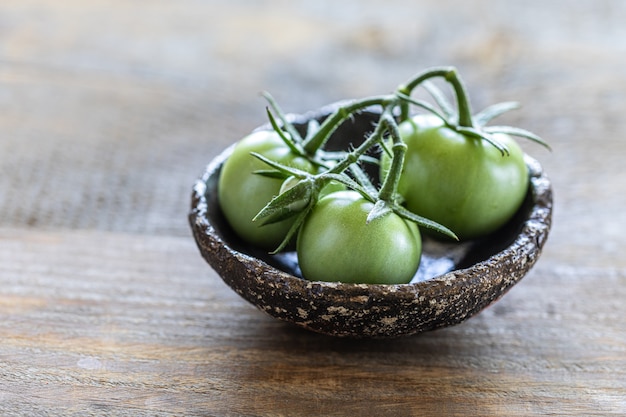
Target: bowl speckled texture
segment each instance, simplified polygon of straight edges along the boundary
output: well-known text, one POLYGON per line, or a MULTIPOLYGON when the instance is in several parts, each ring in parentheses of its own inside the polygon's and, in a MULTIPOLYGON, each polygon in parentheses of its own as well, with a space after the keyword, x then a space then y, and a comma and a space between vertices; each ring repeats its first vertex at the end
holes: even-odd
MULTIPOLYGON (((272 316, 316 332, 337 336, 363 338, 388 338, 414 334, 459 323, 474 315, 499 298, 523 277, 536 262, 547 239, 551 224, 552 206, 551 184, 537 161, 526 157, 530 173, 530 189, 524 204, 515 217, 501 230, 485 239, 462 243, 443 243, 424 237, 423 257, 419 272, 411 283, 399 285, 383 285, 312 282, 301 278, 295 254, 291 253, 273 256, 247 245, 235 236, 223 217, 217 199, 217 184, 221 166, 233 150, 230 146, 209 164, 204 175, 194 186, 189 221, 202 256, 230 287, 246 300, 272 316)), ((330 145, 343 146, 371 131, 379 115, 374 109, 360 113, 340 127, 331 138, 330 145)), ((291 121, 301 130, 310 119, 324 120, 337 105, 331 105, 303 115, 289 115, 291 121)))

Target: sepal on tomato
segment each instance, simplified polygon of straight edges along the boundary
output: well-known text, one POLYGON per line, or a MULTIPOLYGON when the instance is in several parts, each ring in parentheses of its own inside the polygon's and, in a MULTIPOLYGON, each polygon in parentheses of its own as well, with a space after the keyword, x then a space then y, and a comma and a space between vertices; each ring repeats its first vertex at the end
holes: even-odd
POLYGON ((294 186, 276 196, 253 218, 254 222, 259 221, 264 225, 275 223, 294 216, 307 208, 317 190, 315 188, 315 182, 309 179, 305 179, 300 181, 294 186))
POLYGON ((441 224, 416 214, 399 205, 394 205, 393 208, 394 213, 407 220, 413 221, 420 227, 429 229, 453 239, 454 240, 458 241, 459 237, 451 230, 441 224))
POLYGON ((366 223, 370 223, 384 217, 389 214, 393 213, 391 206, 386 201, 382 200, 378 200, 374 205, 372 209, 368 214, 366 219, 366 223))

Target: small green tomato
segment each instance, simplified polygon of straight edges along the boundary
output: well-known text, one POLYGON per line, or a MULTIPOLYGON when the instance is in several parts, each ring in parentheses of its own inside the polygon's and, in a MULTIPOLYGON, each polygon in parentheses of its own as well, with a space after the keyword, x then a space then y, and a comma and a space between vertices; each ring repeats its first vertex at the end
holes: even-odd
POLYGON ((349 283, 392 284, 408 283, 414 276, 419 266, 421 254, 421 236, 415 223, 405 220, 393 213, 367 223, 366 219, 374 204, 353 191, 339 191, 330 194, 319 200, 305 220, 298 235, 297 244, 298 261, 304 278, 314 281, 339 281, 349 283))
POLYGON ((221 171, 218 186, 218 195, 220 206, 228 222, 240 238, 251 244, 267 250, 273 250, 283 241, 294 219, 287 219, 273 224, 263 225, 259 222, 252 221, 259 211, 275 196, 279 193, 284 180, 277 178, 272 178, 254 173, 255 171, 271 169, 267 164, 250 154, 255 152, 273 161, 309 172, 315 172, 316 168, 312 163, 305 158, 294 154, 275 131, 256 131, 238 142, 232 153, 225 162, 221 171))
MULTIPOLYGON (((524 155, 517 142, 507 135, 499 133, 493 134, 494 138, 508 149, 508 154, 503 154, 486 140, 466 136, 447 127, 440 118, 433 115, 418 115, 399 124, 400 135, 408 147, 397 192, 404 197, 407 209, 419 215, 435 221, 449 228, 462 240, 482 237, 495 231, 508 222, 520 207, 526 196, 529 184, 528 169, 524 161, 524 155)), ((389 157, 383 156, 381 166, 383 175, 390 166, 389 157)))

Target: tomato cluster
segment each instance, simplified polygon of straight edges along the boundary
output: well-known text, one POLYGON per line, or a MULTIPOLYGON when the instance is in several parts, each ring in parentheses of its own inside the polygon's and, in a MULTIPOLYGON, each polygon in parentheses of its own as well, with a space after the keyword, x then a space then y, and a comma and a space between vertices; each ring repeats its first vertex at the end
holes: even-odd
POLYGON ((498 230, 517 212, 528 191, 528 171, 522 150, 512 136, 525 137, 547 146, 539 137, 527 131, 507 126, 486 126, 489 120, 517 106, 513 103, 499 103, 473 116, 465 89, 455 69, 446 67, 426 70, 399 87, 393 94, 353 101, 341 106, 320 125, 312 123, 304 137, 291 125, 270 96, 266 96, 272 109, 268 113, 273 130, 255 132, 240 141, 223 165, 218 186, 218 197, 222 211, 235 232, 245 241, 260 248, 277 251, 295 247, 303 277, 313 281, 338 281, 354 283, 400 284, 410 282, 419 267, 422 245, 421 231, 427 230, 435 237, 460 240, 483 238, 498 230), (355 113, 369 106, 381 106, 380 118, 370 135, 353 141, 360 144, 357 148, 331 152, 325 149, 326 143, 337 127, 355 113), (443 78, 453 89, 456 99, 456 108, 446 101, 443 94, 429 82, 430 78, 443 78), (430 92, 435 104, 414 99, 411 93, 421 85, 430 92), (365 174, 362 164, 375 163, 379 165, 380 177, 376 181, 365 174), (381 148, 380 158, 372 158, 369 150, 381 148), (409 107, 420 107, 423 113, 409 115, 409 107), (280 123, 274 117, 273 112, 279 116, 280 123))

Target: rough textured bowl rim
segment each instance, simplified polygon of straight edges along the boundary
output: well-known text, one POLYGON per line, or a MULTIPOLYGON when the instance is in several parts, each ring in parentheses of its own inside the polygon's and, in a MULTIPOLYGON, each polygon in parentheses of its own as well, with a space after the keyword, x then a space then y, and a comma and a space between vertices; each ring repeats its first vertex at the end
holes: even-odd
MULTIPOLYGON (((537 161, 525 155, 526 163, 529 169, 529 207, 519 226, 519 231, 503 249, 468 267, 457 269, 421 282, 394 285, 376 284, 357 284, 308 281, 288 273, 255 256, 255 252, 240 247, 227 239, 222 231, 226 227, 221 219, 215 191, 220 168, 233 150, 231 145, 208 164, 203 176, 194 183, 188 219, 196 242, 202 256, 229 286, 242 297, 263 311, 274 317, 313 331, 334 336, 365 338, 387 338, 409 335, 457 324, 476 314, 498 299, 525 276, 538 260, 550 230, 552 213, 552 190, 550 181, 537 161)), ((335 108, 336 104, 302 115, 290 115, 293 123, 305 123, 312 118, 323 119, 335 108)))

